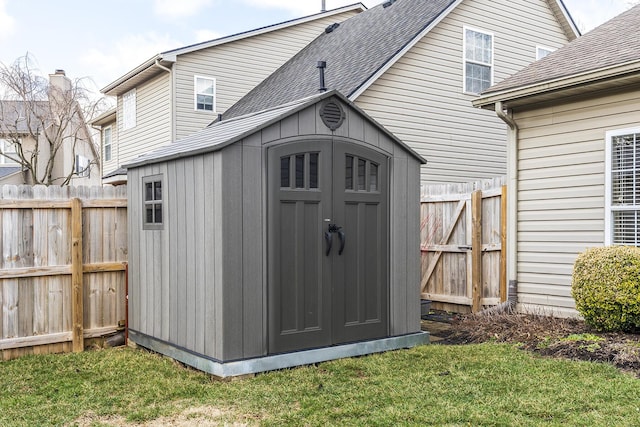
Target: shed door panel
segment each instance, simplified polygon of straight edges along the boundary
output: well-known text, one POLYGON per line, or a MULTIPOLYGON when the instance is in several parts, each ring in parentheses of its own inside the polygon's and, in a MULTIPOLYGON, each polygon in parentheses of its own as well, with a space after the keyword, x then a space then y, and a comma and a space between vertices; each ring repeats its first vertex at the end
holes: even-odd
POLYGON ((323 252, 323 220, 330 211, 331 177, 326 169, 330 163, 330 145, 324 147, 309 143, 299 143, 280 146, 268 150, 269 174, 269 280, 268 299, 269 333, 269 347, 271 352, 283 352, 304 348, 331 345, 330 303, 331 292, 328 262, 323 252))
POLYGON ((277 353, 382 337, 388 335, 388 221, 387 158, 371 150, 351 144, 327 141, 294 143, 268 149, 269 175, 269 286, 269 353, 277 353), (328 234, 332 243, 328 254, 328 234), (329 232, 329 226, 334 224, 334 232, 329 232))
POLYGON ((342 255, 335 253, 332 265, 333 271, 333 342, 338 343, 383 337, 388 335, 388 292, 387 209, 387 158, 380 154, 356 145, 348 144, 336 144, 334 150, 333 212, 335 220, 343 229, 345 236, 345 245, 342 255))

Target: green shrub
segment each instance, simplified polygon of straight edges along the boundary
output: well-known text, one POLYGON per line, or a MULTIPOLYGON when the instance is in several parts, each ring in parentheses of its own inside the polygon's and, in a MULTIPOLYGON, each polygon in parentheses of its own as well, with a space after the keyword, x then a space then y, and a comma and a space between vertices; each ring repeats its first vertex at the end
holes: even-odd
POLYGON ((589 249, 579 255, 574 265, 572 289, 572 295, 576 302, 576 308, 584 318, 587 324, 599 331, 616 331, 635 332, 640 330, 640 248, 623 246, 611 246, 589 249))

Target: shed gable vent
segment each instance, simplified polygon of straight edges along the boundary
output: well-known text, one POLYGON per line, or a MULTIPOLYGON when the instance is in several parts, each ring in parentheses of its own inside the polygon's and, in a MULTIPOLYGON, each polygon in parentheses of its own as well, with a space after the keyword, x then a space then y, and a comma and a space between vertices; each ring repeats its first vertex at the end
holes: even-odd
POLYGON ((340 104, 335 101, 331 100, 322 105, 321 109, 319 114, 323 122, 329 129, 334 130, 338 129, 344 121, 345 117, 345 113, 343 109, 340 104))

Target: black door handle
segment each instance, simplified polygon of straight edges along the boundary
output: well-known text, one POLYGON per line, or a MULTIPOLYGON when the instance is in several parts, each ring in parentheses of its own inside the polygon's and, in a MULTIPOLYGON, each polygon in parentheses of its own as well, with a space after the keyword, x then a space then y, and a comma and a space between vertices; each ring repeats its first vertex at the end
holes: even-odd
POLYGON ((324 233, 325 240, 327 245, 326 254, 326 256, 329 256, 330 253, 332 248, 332 234, 328 231, 324 233))
POLYGON ((345 234, 342 230, 338 230, 338 236, 340 240, 340 244, 339 255, 342 255, 343 252, 345 247, 346 242, 346 238, 345 234))

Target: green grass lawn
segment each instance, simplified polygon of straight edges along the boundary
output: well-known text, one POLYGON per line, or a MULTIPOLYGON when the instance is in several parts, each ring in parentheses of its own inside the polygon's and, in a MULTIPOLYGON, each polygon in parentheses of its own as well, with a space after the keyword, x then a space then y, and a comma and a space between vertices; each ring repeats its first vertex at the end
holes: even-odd
POLYGON ((468 426, 490 425, 519 426, 549 425, 612 426, 640 426, 640 381, 607 365, 537 358, 512 346, 488 343, 477 345, 453 346, 434 345, 264 374, 238 381, 221 382, 160 356, 140 350, 121 348, 64 355, 30 356, 0 364, 0 425, 117 425, 155 421, 159 425, 180 419, 187 423, 212 425, 237 422, 252 425, 365 425, 370 426, 413 425, 468 426))

